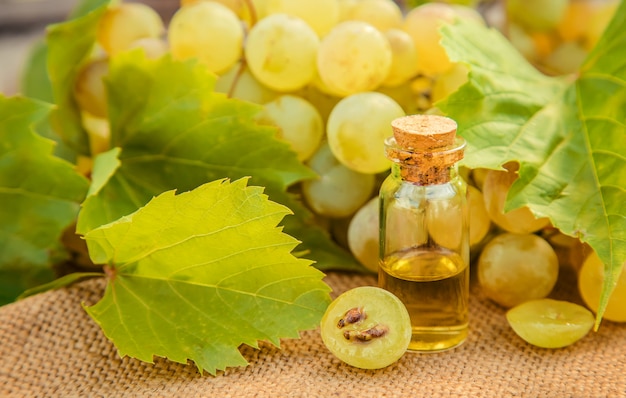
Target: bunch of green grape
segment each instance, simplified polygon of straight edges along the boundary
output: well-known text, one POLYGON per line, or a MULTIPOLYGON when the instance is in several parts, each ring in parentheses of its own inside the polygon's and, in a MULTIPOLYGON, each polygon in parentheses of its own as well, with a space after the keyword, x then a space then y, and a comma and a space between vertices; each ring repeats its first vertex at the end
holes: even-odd
POLYGON ((142 47, 148 57, 159 57, 167 53, 177 60, 194 59, 217 76, 215 90, 231 97, 259 104, 258 124, 277 126, 277 138, 287 142, 300 159, 320 176, 295 187, 306 205, 337 242, 349 250, 367 267, 375 271, 377 267, 377 220, 370 216, 378 211, 375 201, 380 184, 389 171, 390 163, 384 153, 384 139, 392 135, 391 121, 402 116, 430 111, 433 102, 447 96, 467 80, 467 68, 450 61, 440 43, 439 27, 459 17, 485 23, 481 15, 472 7, 443 3, 427 3, 411 9, 403 9, 393 0, 183 0, 167 25, 155 10, 142 3, 119 2, 109 8, 99 24, 96 49, 92 58, 81 67, 74 89, 75 96, 82 113, 82 122, 89 134, 92 155, 108 150, 109 128, 107 118, 106 92, 103 82, 110 60, 121 52, 142 47), (369 223, 365 229, 358 225, 364 222, 369 223))
MULTIPOLYGON (((94 155, 108 149, 109 136, 104 81, 110 59, 122 52, 142 47, 148 57, 156 58, 168 53, 176 60, 194 59, 216 75, 216 92, 261 105, 257 123, 276 126, 277 138, 288 143, 300 159, 319 176, 293 188, 301 193, 304 202, 337 243, 346 247, 363 266, 375 272, 378 267, 378 188, 391 167, 384 153, 384 139, 392 134, 390 121, 407 114, 432 112, 432 103, 449 95, 467 81, 467 68, 450 61, 440 43, 439 27, 459 17, 485 23, 483 16, 470 6, 437 2, 427 3, 405 10, 392 0, 182 0, 179 8, 167 25, 151 7, 141 3, 119 2, 109 8, 99 24, 96 49, 92 58, 82 66, 73 90, 94 155)), ((555 318, 561 319, 577 318, 583 332, 591 319, 562 304, 518 306, 546 299, 558 278, 559 263, 583 264, 577 257, 584 246, 578 240, 559 234, 545 218, 537 217, 527 208, 504 212, 504 203, 510 187, 517 177, 516 164, 508 164, 505 170, 460 170, 470 183, 468 190, 472 258, 484 296, 503 306, 517 309, 509 320, 519 328, 536 320, 539 309, 553 309, 544 319, 546 326, 555 318)), ((568 71, 548 59, 548 53, 559 59, 559 41, 574 43, 586 51, 598 38, 597 30, 608 21, 613 5, 587 5, 586 1, 560 0, 533 7, 533 12, 523 10, 535 1, 512 0, 498 15, 509 22, 507 26, 509 37, 533 61, 541 61, 560 72, 568 71), (593 25, 576 23, 585 12, 592 16, 593 25), (523 16, 540 10, 541 18, 529 20, 523 16)), ((579 285, 589 307, 595 311, 603 274, 595 268, 594 277, 579 285)), ((626 300, 622 281, 621 294, 614 294, 618 315, 609 314, 613 320, 625 321, 626 300)), ((494 21, 493 6, 486 20, 494 21)), ((559 347, 558 342, 539 343, 559 347)), ((574 64, 567 54, 567 65, 574 64)))

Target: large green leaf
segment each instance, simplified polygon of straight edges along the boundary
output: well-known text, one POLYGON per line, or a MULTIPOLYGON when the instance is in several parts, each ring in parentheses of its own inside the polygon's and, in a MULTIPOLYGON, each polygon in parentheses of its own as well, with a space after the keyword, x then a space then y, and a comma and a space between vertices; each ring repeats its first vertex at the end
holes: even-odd
POLYGON ((276 345, 280 345, 280 338, 298 338, 298 331, 316 327, 330 300, 328 286, 322 282, 323 273, 310 266, 310 261, 295 258, 291 252, 298 242, 281 231, 277 225, 290 209, 268 200, 259 187, 246 187, 246 178, 231 183, 226 180, 212 182, 175 196, 173 191, 164 192, 135 213, 93 230, 86 234, 90 255, 95 263, 105 264, 109 277, 104 299, 86 310, 101 326, 106 336, 114 342, 120 354, 151 362, 155 354, 183 364, 192 359, 200 371, 204 369, 213 374, 219 369, 247 364, 237 348, 243 343, 257 348, 257 340, 266 340, 276 345))
POLYGON ((72 165, 52 155, 54 143, 33 133, 33 125, 45 119, 50 111, 50 106, 33 100, 18 97, 8 98, 0 96, 0 305, 13 300, 27 288, 52 280, 55 276, 51 266, 66 256, 60 240, 63 230, 73 223, 77 215, 80 203, 86 195, 88 182, 73 169, 72 165))
POLYGON ((500 168, 507 161, 520 161, 519 176, 507 198, 507 210, 527 205, 536 215, 549 217, 554 226, 569 235, 578 237, 592 247, 606 265, 606 278, 597 320, 598 327, 608 299, 626 259, 626 159, 624 152, 626 145, 626 58, 619 53, 626 45, 626 4, 622 2, 611 24, 577 76, 567 77, 547 77, 532 68, 499 33, 476 24, 461 21, 443 28, 443 43, 452 59, 470 65, 469 82, 438 106, 459 123, 459 132, 468 142, 466 165, 470 167, 500 168))
POLYGON ((79 216, 78 231, 83 233, 134 211, 162 192, 173 189, 188 191, 206 182, 227 177, 233 179, 251 176, 253 184, 264 186, 272 200, 282 203, 296 211, 296 217, 289 217, 287 232, 303 240, 310 237, 299 250, 310 250, 310 257, 323 266, 346 269, 358 267, 353 259, 330 241, 320 228, 313 225, 310 214, 286 192, 289 186, 301 180, 314 177, 313 172, 300 163, 287 144, 275 138, 275 128, 257 125, 255 119, 259 106, 228 98, 212 90, 216 78, 200 65, 188 62, 177 62, 168 57, 157 60, 146 59, 140 51, 123 54, 112 60, 109 76, 106 80, 111 128, 111 144, 116 154, 108 153, 96 159, 94 173, 105 177, 90 194, 79 216))

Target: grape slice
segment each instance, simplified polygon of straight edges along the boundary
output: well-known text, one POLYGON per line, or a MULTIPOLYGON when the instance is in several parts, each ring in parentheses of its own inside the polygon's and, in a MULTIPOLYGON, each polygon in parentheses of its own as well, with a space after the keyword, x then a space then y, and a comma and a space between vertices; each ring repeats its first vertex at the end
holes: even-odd
POLYGON ((525 302, 509 310, 506 314, 507 321, 516 333, 527 342, 536 346, 546 348, 561 348, 572 344, 584 337, 591 329, 594 323, 594 316, 589 310, 577 304, 553 299, 539 299, 525 302))
POLYGON ((328 307, 321 321, 321 334, 324 344, 335 356, 349 365, 364 369, 379 369, 390 365, 400 359, 406 351, 410 342, 412 333, 409 315, 405 306, 395 295, 381 288, 369 286, 365 286, 352 289, 340 295, 328 307))

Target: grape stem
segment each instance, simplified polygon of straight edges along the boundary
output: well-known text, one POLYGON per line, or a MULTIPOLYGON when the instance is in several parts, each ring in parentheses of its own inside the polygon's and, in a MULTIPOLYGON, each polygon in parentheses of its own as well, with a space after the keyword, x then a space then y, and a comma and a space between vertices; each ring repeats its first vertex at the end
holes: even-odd
MULTIPOLYGON (((227 98, 232 98, 233 95, 239 81, 244 71, 246 66, 246 62, 245 57, 242 56, 239 68, 227 93, 227 98)), ((249 11, 250 15, 250 26, 254 26, 257 21, 257 13, 252 0, 244 0, 244 2, 249 11)))

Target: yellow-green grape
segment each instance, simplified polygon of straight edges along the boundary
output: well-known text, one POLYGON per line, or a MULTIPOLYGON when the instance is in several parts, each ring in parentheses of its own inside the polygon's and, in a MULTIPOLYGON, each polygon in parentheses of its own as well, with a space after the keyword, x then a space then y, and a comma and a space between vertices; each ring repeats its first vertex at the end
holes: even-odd
POLYGON ((584 43, 587 50, 592 50, 602 35, 605 29, 613 17, 620 2, 615 0, 607 0, 598 2, 598 8, 591 14, 590 19, 586 22, 587 30, 584 43))
POLYGON ((384 152, 384 140, 392 134, 391 121, 405 115, 403 108, 386 95, 375 92, 366 92, 349 96, 341 100, 333 109, 328 119, 326 131, 329 145, 336 158, 345 166, 360 173, 374 174, 385 171, 391 166, 384 152))
POLYGON ((401 27, 403 20, 402 12, 398 5, 394 2, 389 0, 360 0, 352 7, 349 13, 345 17, 346 19, 367 22, 383 33, 390 29, 397 29, 401 27))
POLYGON ((434 200, 430 201, 428 206, 425 210, 425 219, 428 232, 432 239, 440 246, 457 251, 463 251, 463 238, 464 229, 458 225, 463 222, 467 223, 467 215, 463 211, 464 207, 462 201, 445 199, 447 200, 434 200))
POLYGON ((513 22, 507 23, 507 37, 510 43, 527 59, 531 61, 536 61, 539 57, 535 41, 524 28, 513 22))
POLYGON ((342 22, 350 19, 350 14, 351 16, 352 11, 357 4, 363 0, 337 0, 339 7, 339 15, 338 22, 342 22))
POLYGON ((288 142, 297 155, 299 160, 304 161, 311 157, 319 146, 324 136, 324 127, 322 119, 319 113, 315 107, 303 98, 291 95, 283 95, 271 102, 265 104, 262 111, 258 116, 258 121, 263 124, 269 124, 278 127, 278 138, 288 142))
POLYGON ((512 307, 527 301, 546 297, 552 290, 557 280, 559 269, 558 258, 550 244, 542 238, 533 234, 521 234, 505 233, 497 236, 487 243, 481 252, 478 263, 478 280, 483 292, 488 298, 505 307, 512 307))
POLYGON ((429 76, 435 76, 446 71, 453 66, 447 55, 444 48, 440 45, 441 36, 438 30, 443 24, 453 22, 456 15, 454 9, 450 5, 443 3, 426 3, 413 9, 405 16, 403 29, 411 36, 415 45, 418 58, 418 70, 422 73, 429 76))
POLYGON ((360 92, 374 90, 385 80, 390 70, 392 59, 391 48, 388 41, 383 34, 371 25, 360 21, 345 21, 334 27, 321 41, 317 57, 317 66, 319 75, 324 84, 336 95, 345 96, 360 92))
POLYGON ((569 0, 552 0, 548 1, 540 0, 507 0, 506 5, 506 12, 509 19, 518 23, 533 31, 546 31, 556 28, 559 22, 564 16, 568 6, 569 0))
POLYGON ((401 106, 406 115, 420 113, 420 96, 412 90, 410 84, 402 84, 397 86, 382 86, 376 89, 376 91, 389 97, 401 106))
POLYGON ((235 98, 259 104, 265 104, 277 98, 280 94, 261 84, 252 74, 246 65, 240 72, 241 63, 239 62, 217 78, 214 91, 230 95, 231 98, 235 98))
POLYGON ((182 60, 196 58, 213 72, 219 74, 227 70, 235 64, 241 57, 244 33, 242 24, 232 10, 219 3, 204 1, 181 7, 173 16, 169 26, 168 39, 173 57, 182 60))
POLYGON ((107 118, 95 117, 87 112, 81 112, 81 119, 82 125, 87 133, 89 140, 90 155, 94 157, 98 154, 110 150, 110 125, 107 118))
POLYGON ((493 222, 506 231, 517 233, 529 233, 537 231, 549 224, 549 219, 545 218, 536 218, 528 207, 523 207, 504 213, 504 207, 507 195, 512 184, 518 177, 515 166, 508 164, 509 170, 502 171, 496 170, 490 170, 486 175, 482 190, 487 211, 493 222))
POLYGON ((379 198, 375 197, 371 199, 356 212, 350 221, 348 228, 347 235, 348 245, 351 252, 358 261, 369 270, 378 272, 379 254, 379 198))
POLYGON ((412 330, 408 311, 402 302, 394 295, 388 291, 381 288, 370 286, 361 286, 345 292, 335 299, 328 307, 320 323, 320 330, 322 339, 326 347, 339 359, 352 366, 364 369, 377 369, 387 367, 401 358, 406 351, 411 340, 412 330))
POLYGON ((485 207, 482 193, 476 188, 474 186, 468 185, 468 197, 469 219, 469 242, 471 247, 481 242, 485 237, 491 228, 491 220, 485 207))
POLYGON ((536 346, 544 348, 559 348, 568 346, 576 342, 588 334, 594 323, 594 318, 591 312, 582 306, 569 302, 550 299, 539 299, 526 302, 511 309, 506 313, 507 321, 517 335, 527 342, 536 346))
POLYGON ((405 31, 397 29, 388 29, 384 34, 390 45, 392 56, 390 68, 386 78, 382 83, 385 86, 389 86, 393 87, 402 85, 412 78, 416 76, 417 72, 417 67, 418 57, 413 40, 405 31))
MULTIPOLYGON (((605 277, 604 265, 595 252, 592 252, 585 260, 579 273, 578 278, 578 289, 585 303, 592 311, 597 312, 599 307, 601 294, 605 277)), ((617 279, 617 282, 607 304, 603 317, 604 319, 617 322, 626 322, 626 273, 624 270, 624 263, 621 273, 617 279)))
POLYGON ((305 21, 316 33, 320 37, 328 33, 339 21, 339 5, 337 0, 266 0, 266 5, 265 10, 268 15, 282 13, 297 17, 305 21))
POLYGON ((314 105, 321 115, 325 125, 331 111, 342 98, 334 96, 318 88, 315 80, 313 84, 307 86, 295 93, 314 105))
POLYGON ((473 20, 482 24, 486 23, 481 15, 473 9, 469 7, 457 4, 453 5, 438 2, 424 3, 408 12, 404 19, 403 29, 411 36, 415 44, 418 57, 418 70, 423 74, 433 77, 445 72, 452 67, 452 63, 449 59, 445 50, 440 42, 442 37, 439 31, 440 27, 445 24, 451 23, 457 18, 468 20, 473 20))
POLYGON ((94 60, 82 66, 77 76, 74 88, 74 96, 81 110, 87 112, 95 117, 103 118, 107 116, 107 97, 103 79, 108 74, 109 68, 109 63, 107 58, 94 60))
POLYGON ((588 53, 579 43, 573 42, 564 42, 555 48, 553 52, 544 59, 542 63, 552 74, 563 74, 574 73, 579 70, 580 67, 586 58, 588 53))
POLYGON ((303 87, 312 81, 316 74, 315 63, 320 40, 315 33, 302 19, 284 14, 273 14, 259 21, 250 31, 246 40, 245 49, 245 55, 247 63, 252 73, 261 83, 274 90, 283 92, 297 90, 303 87))
POLYGON ((167 43, 163 39, 159 38, 142 38, 131 43, 129 49, 141 48, 144 52, 147 58, 152 59, 156 59, 161 57, 167 53, 169 49, 167 43))
POLYGON ((468 81, 468 74, 469 70, 467 66, 461 63, 457 63, 452 66, 452 68, 440 75, 434 81, 431 93, 431 99, 433 103, 444 99, 456 91, 464 84, 468 81))
POLYGON ((154 9, 147 5, 140 3, 120 3, 119 5, 109 8, 102 17, 98 26, 97 35, 97 41, 109 55, 114 55, 130 48, 131 44, 137 40, 144 38, 159 38, 164 32, 164 25, 160 16, 154 9))
POLYGON ((303 196, 310 207, 316 214, 334 218, 346 217, 355 213, 371 196, 374 190, 375 176, 370 174, 361 174, 346 167, 336 160, 325 141, 320 146, 314 155, 308 160, 308 165, 318 174, 319 178, 304 181, 302 185, 303 196))

